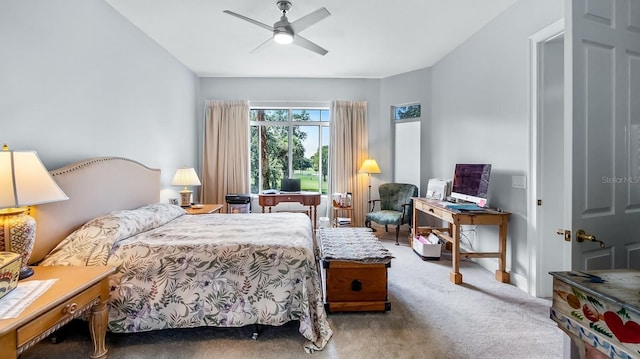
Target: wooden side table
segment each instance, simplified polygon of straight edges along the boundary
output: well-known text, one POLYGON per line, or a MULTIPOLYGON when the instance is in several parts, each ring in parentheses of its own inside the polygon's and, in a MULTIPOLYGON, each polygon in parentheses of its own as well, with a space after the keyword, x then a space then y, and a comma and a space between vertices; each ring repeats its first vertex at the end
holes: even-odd
POLYGON ((186 210, 188 214, 194 215, 203 214, 218 213, 222 209, 224 205, 222 204, 205 204, 204 203, 203 208, 195 208, 191 207, 183 208, 186 210))
POLYGON ((349 224, 340 224, 338 221, 339 216, 337 215, 346 213, 346 214, 352 221, 353 207, 345 207, 333 206, 333 227, 350 226, 352 226, 351 222, 347 223, 349 224))
POLYGON ((90 310, 89 324, 92 341, 94 345, 94 351, 90 358, 106 358, 108 351, 105 344, 105 339, 108 322, 109 281, 108 276, 116 270, 112 267, 98 266, 74 267, 70 266, 33 266, 35 274, 24 281, 57 279, 53 285, 22 312, 18 317, 0 320, 0 359, 15 359, 20 354, 70 321, 81 316, 86 312, 90 310))

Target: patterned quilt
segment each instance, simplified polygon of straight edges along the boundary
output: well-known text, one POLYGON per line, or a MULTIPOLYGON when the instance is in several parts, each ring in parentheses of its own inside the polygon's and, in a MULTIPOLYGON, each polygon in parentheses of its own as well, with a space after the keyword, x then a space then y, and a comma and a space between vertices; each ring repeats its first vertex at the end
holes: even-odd
POLYGON ((66 238, 39 265, 109 265, 117 268, 116 273, 110 277, 111 299, 108 329, 113 332, 137 332, 161 329, 205 326, 236 327, 254 324, 278 326, 292 320, 300 320, 299 332, 310 341, 304 345, 307 352, 323 349, 332 334, 324 309, 310 221, 306 215, 298 213, 186 215, 183 209, 174 205, 156 204, 133 210, 115 212, 88 222, 66 238))

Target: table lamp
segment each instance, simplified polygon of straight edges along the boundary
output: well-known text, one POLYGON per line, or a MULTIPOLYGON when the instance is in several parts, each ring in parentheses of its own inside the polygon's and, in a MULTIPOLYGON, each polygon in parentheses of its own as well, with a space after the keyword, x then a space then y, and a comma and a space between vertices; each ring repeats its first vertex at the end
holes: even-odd
MULTIPOLYGON (((368 204, 371 204, 371 189, 370 174, 377 174, 381 173, 380 169, 375 159, 367 158, 362 164, 358 172, 361 173, 366 173, 368 176, 368 204)), ((374 210, 372 206, 370 211, 374 210)))
POLYGON ((35 242, 36 232, 36 224, 34 218, 28 214, 29 206, 65 200, 69 199, 51 176, 40 160, 35 151, 17 151, 9 150, 8 146, 4 145, 0 154, 0 251, 9 251, 21 255, 22 261, 19 279, 27 278, 33 274, 33 270, 27 266, 35 242))
POLYGON ((185 165, 185 168, 178 169, 175 174, 171 185, 178 186, 184 186, 183 190, 180 191, 181 199, 181 207, 191 207, 191 199, 192 191, 188 189, 188 186, 197 186, 202 185, 194 169, 192 168, 187 168, 185 165))

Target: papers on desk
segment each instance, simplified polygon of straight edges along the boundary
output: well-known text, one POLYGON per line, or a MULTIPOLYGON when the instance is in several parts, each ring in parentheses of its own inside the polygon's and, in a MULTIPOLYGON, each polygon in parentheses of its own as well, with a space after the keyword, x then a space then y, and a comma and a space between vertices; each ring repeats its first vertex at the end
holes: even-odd
POLYGON ((485 207, 481 207, 475 204, 471 203, 454 203, 443 201, 438 204, 447 209, 458 212, 464 214, 500 214, 504 212, 499 209, 494 209, 485 207))
POLYGON ((340 225, 346 225, 351 223, 351 218, 345 217, 338 217, 337 219, 337 223, 340 225))
POLYGON ((58 279, 52 279, 48 280, 35 280, 24 282, 19 282, 16 288, 2 298, 0 300, 0 319, 6 319, 15 318, 19 316, 21 312, 40 296, 49 289, 49 287, 58 279))
POLYGON ((454 210, 465 211, 481 211, 485 209, 475 204, 461 203, 447 203, 445 206, 450 209, 454 210))

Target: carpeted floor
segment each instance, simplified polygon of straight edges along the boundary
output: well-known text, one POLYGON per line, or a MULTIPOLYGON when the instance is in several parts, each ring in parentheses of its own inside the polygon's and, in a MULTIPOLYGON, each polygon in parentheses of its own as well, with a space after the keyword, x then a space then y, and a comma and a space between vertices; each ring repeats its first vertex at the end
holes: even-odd
MULTIPOLYGON (((384 230, 376 232, 384 244, 396 257, 388 271, 391 311, 383 313, 354 313, 330 314, 329 318, 334 334, 325 350, 307 355, 302 348, 305 339, 297 332, 297 321, 280 327, 265 327, 257 341, 251 339, 252 328, 204 328, 161 331, 131 334, 106 334, 110 358, 155 358, 303 358, 331 359, 416 358, 459 359, 463 358, 512 359, 543 359, 562 358, 562 333, 549 317, 550 301, 531 297, 514 286, 497 282, 492 274, 469 260, 461 263, 464 285, 454 285, 448 280, 451 267, 450 255, 444 251, 440 261, 423 261, 412 252, 405 239, 400 246, 394 246, 393 233, 385 234, 384 230)), ((68 325, 63 340, 57 345, 46 339, 22 354, 21 359, 43 358, 87 358, 93 350, 86 322, 75 321, 68 325)), ((400 235, 406 239, 406 232, 400 235)))

